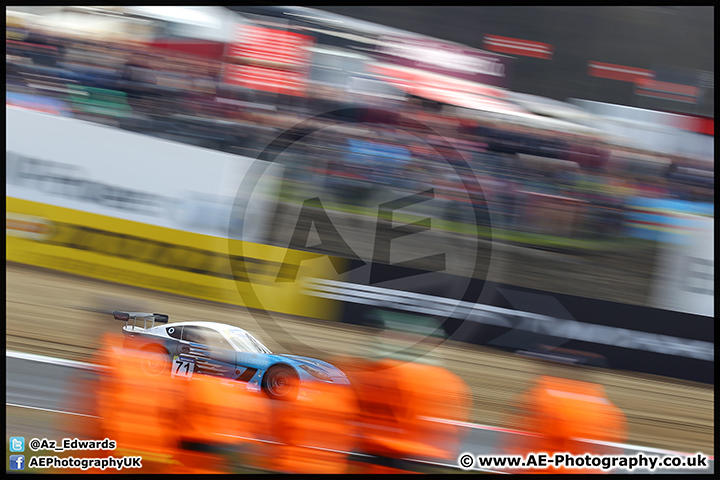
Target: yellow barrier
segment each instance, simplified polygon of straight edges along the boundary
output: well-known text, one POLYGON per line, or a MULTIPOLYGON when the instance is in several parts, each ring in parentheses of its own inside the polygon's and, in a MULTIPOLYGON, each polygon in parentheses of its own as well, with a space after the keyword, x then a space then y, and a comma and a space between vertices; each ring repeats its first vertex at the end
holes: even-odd
POLYGON ((14 198, 6 197, 6 255, 8 260, 105 280, 209 300, 294 315, 326 319, 337 319, 339 304, 333 301, 304 295, 302 291, 303 277, 337 279, 338 275, 329 258, 298 252, 286 256, 287 249, 176 230, 14 198), (297 280, 284 279, 285 271, 294 273, 297 268, 297 280))

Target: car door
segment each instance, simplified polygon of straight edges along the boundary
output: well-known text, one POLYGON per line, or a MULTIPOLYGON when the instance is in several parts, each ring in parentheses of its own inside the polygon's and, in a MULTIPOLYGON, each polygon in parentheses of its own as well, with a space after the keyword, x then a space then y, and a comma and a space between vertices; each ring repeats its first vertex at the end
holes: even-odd
POLYGON ((185 325, 182 332, 182 337, 178 344, 177 354, 195 359, 196 373, 233 378, 235 370, 235 351, 230 344, 219 332, 207 327, 185 325))

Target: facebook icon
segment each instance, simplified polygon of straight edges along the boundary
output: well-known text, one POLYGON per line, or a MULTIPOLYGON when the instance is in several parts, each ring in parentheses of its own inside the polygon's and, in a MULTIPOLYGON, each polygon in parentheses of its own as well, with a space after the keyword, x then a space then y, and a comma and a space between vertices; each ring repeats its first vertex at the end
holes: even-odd
POLYGON ((11 455, 10 458, 10 469, 13 470, 24 470, 24 468, 25 460, 24 455, 11 455))

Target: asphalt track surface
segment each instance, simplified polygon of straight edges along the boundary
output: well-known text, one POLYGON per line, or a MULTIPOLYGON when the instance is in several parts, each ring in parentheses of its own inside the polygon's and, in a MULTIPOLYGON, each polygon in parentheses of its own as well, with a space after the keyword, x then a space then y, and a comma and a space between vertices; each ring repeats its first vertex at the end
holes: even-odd
MULTIPOLYGON (((242 307, 202 301, 8 263, 6 271, 7 314, 6 349, 84 362, 89 361, 102 333, 119 331, 121 323, 96 312, 101 309, 128 309, 166 313, 174 320, 213 320, 239 326, 255 332, 272 350, 302 355, 308 353, 308 345, 324 353, 323 359, 331 360, 342 354, 361 353, 373 339, 369 331, 347 325, 299 319, 275 317, 274 325, 257 319, 242 307)), ((712 386, 616 371, 596 371, 593 376, 604 385, 609 398, 626 413, 629 427, 628 444, 667 450, 714 455, 714 390, 712 386)), ((516 395, 528 386, 535 370, 529 360, 501 352, 452 342, 447 342, 433 351, 433 357, 462 378, 470 386, 473 396, 472 423, 502 427, 509 406, 516 395)), ((63 393, 68 387, 63 375, 48 368, 12 363, 8 358, 7 403, 58 410, 72 407, 63 393)), ((19 427, 27 437, 42 433, 49 438, 61 438, 67 422, 63 417, 83 418, 64 414, 7 405, 8 422, 6 433, 10 436, 19 427)), ((469 428, 464 446, 473 454, 493 453, 502 441, 502 433, 493 430, 469 428)))

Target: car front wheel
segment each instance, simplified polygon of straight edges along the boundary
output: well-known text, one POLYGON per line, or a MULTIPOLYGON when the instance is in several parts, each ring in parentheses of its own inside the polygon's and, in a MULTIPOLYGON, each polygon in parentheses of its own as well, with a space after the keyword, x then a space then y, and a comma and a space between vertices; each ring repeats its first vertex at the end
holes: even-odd
POLYGON ((296 372, 291 367, 284 365, 278 365, 270 368, 263 378, 262 385, 265 392, 271 399, 286 400, 293 400, 297 397, 299 386, 299 380, 296 372))

